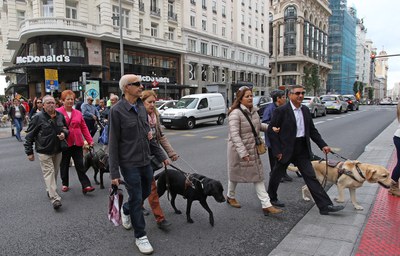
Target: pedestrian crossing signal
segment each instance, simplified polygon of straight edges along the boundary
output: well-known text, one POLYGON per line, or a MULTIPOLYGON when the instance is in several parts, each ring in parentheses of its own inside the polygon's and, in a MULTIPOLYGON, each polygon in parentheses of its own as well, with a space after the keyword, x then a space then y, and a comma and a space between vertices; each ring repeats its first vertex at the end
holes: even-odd
POLYGON ((82 85, 78 85, 78 90, 81 91, 83 90, 83 86, 82 85))

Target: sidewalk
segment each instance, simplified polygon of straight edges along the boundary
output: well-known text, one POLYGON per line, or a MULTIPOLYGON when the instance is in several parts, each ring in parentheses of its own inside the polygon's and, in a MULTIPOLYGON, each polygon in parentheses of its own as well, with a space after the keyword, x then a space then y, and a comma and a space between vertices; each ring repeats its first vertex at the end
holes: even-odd
MULTIPOLYGON (((351 203, 348 190, 346 188, 346 201, 344 210, 327 216, 320 215, 317 207, 315 205, 287 235, 281 242, 269 255, 277 255, 281 256, 285 255, 338 255, 342 256, 359 255, 400 255, 400 243, 398 240, 400 236, 399 216, 393 216, 400 211, 400 199, 389 195, 386 189, 381 188, 378 184, 372 184, 365 182, 363 186, 357 190, 357 201, 364 207, 364 211, 356 211, 351 203), (386 205, 387 211, 382 209, 382 204, 386 205), (380 219, 386 220, 379 223, 375 222, 380 219)), ((397 119, 366 147, 364 153, 357 159, 361 162, 366 162, 381 165, 387 167, 391 172, 396 162, 396 156, 394 153, 393 135, 398 125, 397 119)), ((337 187, 332 185, 327 194, 332 198, 337 196, 337 187)))
POLYGON ((7 127, 0 127, 0 139, 3 138, 7 138, 11 137, 11 125, 9 121, 6 126, 7 127))

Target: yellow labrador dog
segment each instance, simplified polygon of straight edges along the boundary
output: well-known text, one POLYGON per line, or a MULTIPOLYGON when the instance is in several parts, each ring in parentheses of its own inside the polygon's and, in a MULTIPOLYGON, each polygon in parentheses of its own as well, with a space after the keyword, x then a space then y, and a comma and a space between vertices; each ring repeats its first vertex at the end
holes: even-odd
MULTIPOLYGON (((327 169, 325 160, 311 161, 313 166, 316 176, 320 183, 329 182, 336 184, 338 191, 338 198, 334 198, 337 203, 344 203, 344 190, 348 187, 350 194, 351 200, 356 210, 363 210, 363 207, 357 203, 356 199, 355 190, 363 185, 365 181, 372 183, 377 183, 388 189, 393 182, 388 171, 385 167, 378 165, 363 163, 353 160, 347 160, 343 162, 339 162, 332 167, 330 163, 327 169)), ((307 201, 311 200, 311 195, 306 185, 303 185, 302 191, 303 199, 307 201)), ((288 169, 292 171, 298 171, 297 167, 289 166, 288 169)))

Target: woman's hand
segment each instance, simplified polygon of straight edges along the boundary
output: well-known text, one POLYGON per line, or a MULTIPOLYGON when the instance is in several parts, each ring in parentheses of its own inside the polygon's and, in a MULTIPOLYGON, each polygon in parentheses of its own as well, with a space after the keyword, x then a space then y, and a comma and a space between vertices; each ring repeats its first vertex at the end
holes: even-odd
POLYGON ((249 155, 246 156, 242 158, 242 159, 247 162, 251 161, 250 160, 250 159, 249 155))
POLYGON ((150 132, 152 131, 148 132, 148 136, 147 134, 148 140, 152 140, 153 138, 152 132, 150 132))
POLYGON ((179 154, 178 156, 177 154, 172 156, 169 158, 173 161, 174 161, 178 160, 179 156, 179 154))
POLYGON ((276 127, 272 127, 272 129, 275 133, 279 133, 280 129, 281 128, 276 127))

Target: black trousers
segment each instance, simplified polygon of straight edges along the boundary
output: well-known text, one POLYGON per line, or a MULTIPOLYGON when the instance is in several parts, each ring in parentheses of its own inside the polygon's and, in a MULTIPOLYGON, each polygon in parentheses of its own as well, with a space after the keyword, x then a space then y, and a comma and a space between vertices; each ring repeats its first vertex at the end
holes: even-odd
POLYGON ((92 138, 93 138, 97 131, 97 127, 96 122, 94 119, 87 119, 85 118, 84 120, 87 126, 92 138))
POLYGON ((306 142, 304 138, 297 138, 295 144, 295 146, 291 160, 287 163, 282 163, 277 161, 271 173, 268 189, 268 193, 271 201, 278 200, 277 193, 281 178, 283 177, 288 166, 291 163, 295 164, 298 168, 303 177, 304 180, 309 189, 312 196, 318 208, 321 209, 325 208, 327 206, 332 204, 331 200, 317 179, 313 168, 310 160, 309 153, 306 142))
POLYGON ((60 166, 60 175, 62 180, 62 184, 65 186, 69 186, 69 167, 71 156, 74 161, 75 167, 76 173, 77 171, 78 178, 83 188, 90 186, 91 186, 91 183, 88 177, 85 173, 83 161, 83 152, 82 147, 74 146, 72 146, 62 153, 62 158, 60 166))

